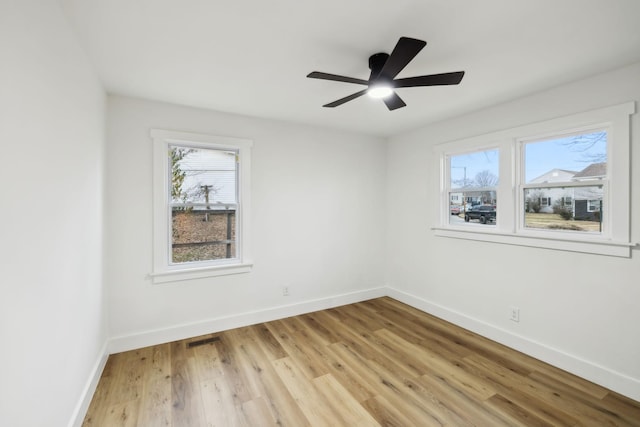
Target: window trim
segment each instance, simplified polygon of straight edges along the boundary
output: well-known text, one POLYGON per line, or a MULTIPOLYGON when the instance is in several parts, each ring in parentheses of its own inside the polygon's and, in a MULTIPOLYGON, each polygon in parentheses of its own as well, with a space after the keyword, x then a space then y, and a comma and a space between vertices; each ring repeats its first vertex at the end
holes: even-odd
POLYGON ((153 143, 153 269, 150 276, 154 284, 233 274, 246 273, 251 271, 252 266, 250 246, 250 188, 251 148, 253 144, 251 140, 229 137, 156 129, 151 129, 150 133, 153 143), (171 264, 169 254, 171 241, 169 221, 169 164, 167 153, 171 144, 212 149, 233 150, 238 152, 238 208, 236 212, 237 258, 215 261, 171 264))
MULTIPOLYGON (((457 238, 508 244, 625 257, 631 257, 631 248, 638 244, 630 242, 630 116, 635 113, 635 101, 575 114, 464 139, 442 143, 434 146, 434 154, 439 166, 435 171, 438 175, 435 181, 438 186, 438 197, 436 223, 432 228, 436 236, 457 238), (523 195, 519 194, 523 186, 522 142, 535 140, 548 136, 559 135, 599 128, 607 129, 609 133, 607 146, 609 182, 605 190, 610 213, 605 212, 608 232, 604 235, 584 235, 554 230, 535 230, 523 228, 523 215, 520 208, 523 195), (497 222, 494 228, 482 228, 465 225, 450 225, 448 216, 449 204, 447 191, 448 165, 447 156, 491 148, 498 146, 500 179, 497 188, 497 222)), ((535 186, 548 186, 542 183, 535 186)))

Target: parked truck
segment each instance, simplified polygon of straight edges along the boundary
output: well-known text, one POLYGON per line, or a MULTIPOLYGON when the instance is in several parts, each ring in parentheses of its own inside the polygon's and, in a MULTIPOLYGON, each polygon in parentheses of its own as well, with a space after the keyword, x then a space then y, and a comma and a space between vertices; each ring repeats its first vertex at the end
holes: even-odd
POLYGON ((496 222, 496 210, 494 206, 490 205, 480 205, 473 207, 466 212, 464 218, 465 222, 469 222, 471 220, 479 220, 480 223, 485 224, 489 222, 496 222))

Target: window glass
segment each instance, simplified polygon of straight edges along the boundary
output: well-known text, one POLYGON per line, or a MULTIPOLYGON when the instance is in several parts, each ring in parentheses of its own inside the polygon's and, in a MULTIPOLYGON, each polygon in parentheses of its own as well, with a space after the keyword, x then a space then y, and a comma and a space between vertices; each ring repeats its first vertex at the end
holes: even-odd
POLYGON ((236 257, 237 166, 236 151, 201 148, 173 145, 169 145, 170 179, 169 195, 171 214, 171 241, 170 264, 203 261, 209 261, 236 257))
POLYGON ((449 178, 450 224, 495 224, 496 220, 497 193, 496 189, 499 179, 499 158, 498 149, 493 149, 449 156, 449 162, 450 169, 449 178))
POLYGON ((524 156, 525 182, 523 196, 524 224, 525 228, 552 230, 561 230, 585 232, 602 232, 603 224, 601 209, 604 199, 604 185, 593 185, 595 181, 607 182, 607 131, 598 130, 540 141, 528 142, 524 144, 524 156), (547 186, 539 184, 551 184, 547 186))
POLYGON ((525 143, 525 183, 541 183, 570 181, 578 177, 585 179, 596 179, 606 175, 607 149, 607 131, 598 131, 541 141, 525 143))
POLYGON ((554 187, 550 188, 540 187, 528 188, 524 190, 525 227, 537 229, 589 232, 602 232, 602 219, 600 211, 603 195, 603 185, 598 186, 578 187, 554 187), (546 198, 545 195, 553 195, 546 198))

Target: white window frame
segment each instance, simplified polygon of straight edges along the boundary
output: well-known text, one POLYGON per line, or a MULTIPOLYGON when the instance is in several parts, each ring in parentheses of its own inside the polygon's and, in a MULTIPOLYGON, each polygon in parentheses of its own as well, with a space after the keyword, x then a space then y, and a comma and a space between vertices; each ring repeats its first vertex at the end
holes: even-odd
MULTIPOLYGON (((436 223, 432 228, 437 236, 456 238, 613 256, 631 257, 631 248, 637 244, 630 242, 630 116, 635 113, 635 102, 629 102, 603 108, 460 140, 443 143, 434 147, 434 153, 439 165, 434 170, 438 196, 436 223), (607 155, 608 180, 604 189, 605 200, 603 217, 606 222, 605 232, 597 235, 563 231, 524 228, 523 189, 524 183, 523 142, 535 140, 546 136, 561 135, 600 128, 608 131, 607 155), (499 182, 497 188, 497 222, 495 227, 476 227, 465 224, 450 224, 448 190, 449 170, 448 157, 497 147, 499 151, 499 182)), ((600 185, 601 181, 594 181, 589 185, 600 185)), ((535 187, 546 187, 550 185, 540 183, 535 187)))
POLYGON ((252 267, 250 247, 250 188, 251 148, 254 143, 250 140, 236 138, 158 129, 152 129, 150 133, 153 144, 153 271, 150 275, 154 284, 250 272, 252 267), (169 208, 170 163, 168 153, 170 144, 198 148, 236 151, 238 155, 238 195, 236 217, 236 258, 186 263, 170 263, 171 231, 169 208))

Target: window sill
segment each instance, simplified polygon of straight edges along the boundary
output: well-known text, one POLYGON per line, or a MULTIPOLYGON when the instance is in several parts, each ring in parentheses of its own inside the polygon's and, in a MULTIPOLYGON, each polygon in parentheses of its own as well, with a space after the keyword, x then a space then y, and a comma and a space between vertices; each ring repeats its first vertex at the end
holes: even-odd
POLYGON ((454 238, 520 246, 533 247, 610 256, 630 258, 631 254, 631 249, 637 246, 637 243, 622 242, 600 239, 574 239, 552 236, 531 235, 508 233, 492 230, 479 230, 475 229, 471 230, 437 227, 432 228, 436 236, 454 238))
POLYGON ((249 262, 238 264, 233 264, 195 268, 175 270, 153 273, 149 274, 153 284, 157 284, 180 281, 213 277, 226 275, 241 274, 250 272, 253 266, 253 263, 249 262))

